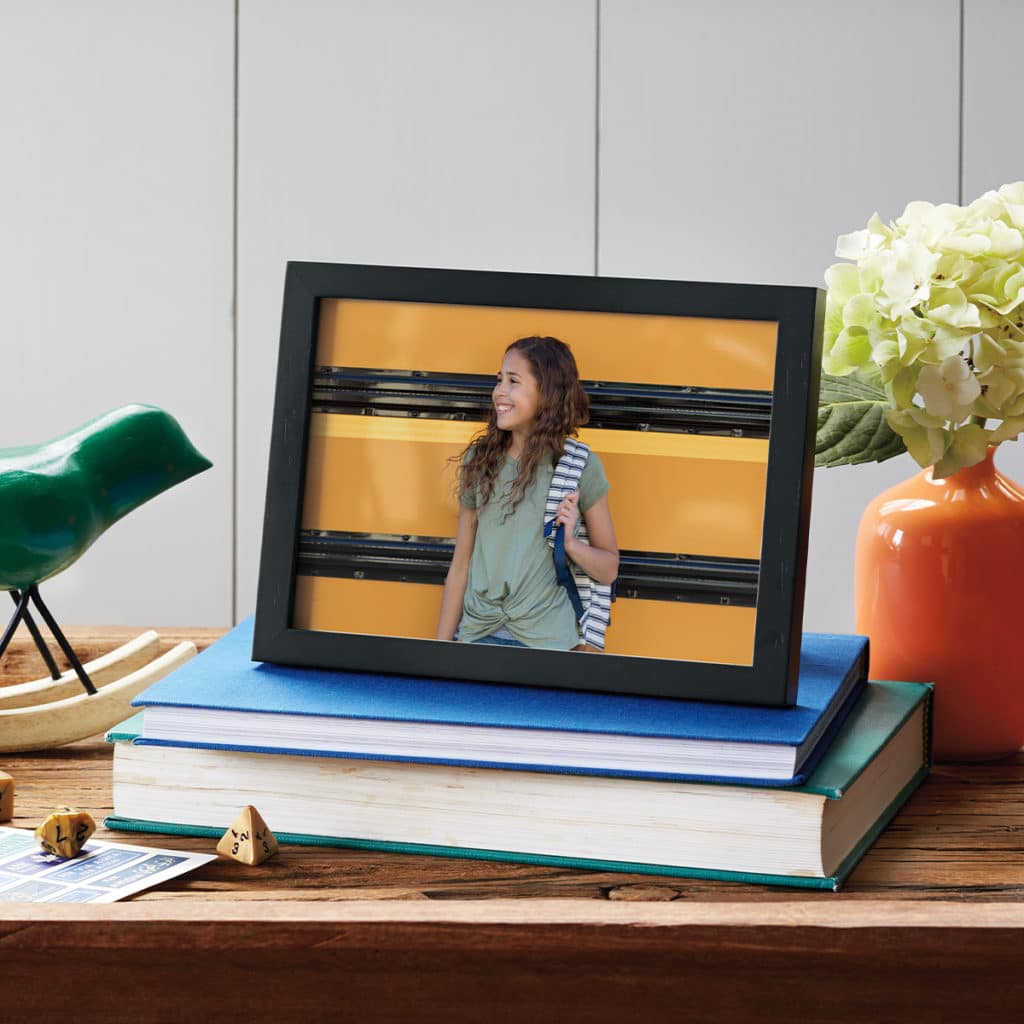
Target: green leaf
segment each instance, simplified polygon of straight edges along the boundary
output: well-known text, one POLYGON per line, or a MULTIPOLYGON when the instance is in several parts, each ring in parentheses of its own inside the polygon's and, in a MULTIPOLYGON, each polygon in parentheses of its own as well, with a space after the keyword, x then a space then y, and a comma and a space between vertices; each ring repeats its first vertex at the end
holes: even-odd
POLYGON ((882 461, 907 451, 903 439, 888 425, 884 413, 889 404, 883 387, 852 376, 838 377, 823 373, 819 395, 815 458, 815 466, 830 467, 882 461))

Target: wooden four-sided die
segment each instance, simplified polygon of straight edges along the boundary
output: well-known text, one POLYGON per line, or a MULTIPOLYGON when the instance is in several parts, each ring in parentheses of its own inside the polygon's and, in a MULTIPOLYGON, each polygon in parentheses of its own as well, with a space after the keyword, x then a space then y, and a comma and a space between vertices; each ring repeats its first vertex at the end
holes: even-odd
POLYGON ((224 834, 216 848, 218 854, 235 859, 250 866, 260 864, 279 851, 277 840, 255 807, 247 805, 224 834))
POLYGON ((72 858, 77 856, 85 843, 95 830, 95 822, 89 813, 65 806, 56 809, 35 829, 35 837, 45 851, 64 858, 72 858))

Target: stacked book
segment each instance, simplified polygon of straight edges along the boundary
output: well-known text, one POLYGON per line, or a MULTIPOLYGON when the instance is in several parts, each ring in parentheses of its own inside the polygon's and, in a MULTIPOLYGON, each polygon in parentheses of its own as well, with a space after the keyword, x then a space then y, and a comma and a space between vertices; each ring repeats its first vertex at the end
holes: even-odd
POLYGON ((105 822, 110 829, 219 836, 244 804, 255 805, 281 841, 836 889, 928 771, 931 688, 923 684, 867 682, 867 642, 863 637, 808 634, 803 639, 797 704, 790 708, 770 708, 295 668, 251 662, 252 622, 250 618, 136 700, 145 710, 107 736, 114 744, 114 814, 105 822))

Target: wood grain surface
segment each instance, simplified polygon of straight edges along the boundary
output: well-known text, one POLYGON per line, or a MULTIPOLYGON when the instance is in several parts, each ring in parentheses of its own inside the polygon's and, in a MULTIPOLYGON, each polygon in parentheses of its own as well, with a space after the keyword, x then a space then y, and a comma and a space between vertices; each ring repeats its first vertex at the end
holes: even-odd
MULTIPOLYGON (((241 1011, 248 1020, 622 1021, 695 1017, 700 1020, 972 1020, 995 1014, 1020 1016, 1024 1002, 1024 758, 994 764, 938 766, 873 847, 838 894, 685 879, 284 845, 278 856, 255 868, 222 859, 123 903, 105 907, 0 903, 0 940, 7 976, 20 982, 4 990, 3 1005, 12 1021, 38 1014, 39 992, 74 1001, 78 1020, 197 1020, 241 1011), (104 993, 101 1003, 81 1006, 76 985, 95 991, 98 978, 104 993)), ((56 804, 70 802, 101 818, 111 810, 111 749, 99 737, 51 751, 7 756, 1 767, 16 778, 15 826, 34 827, 56 804)), ((20 635, 0 664, 3 683, 38 677, 42 663, 20 635)), ((84 661, 126 641, 132 630, 69 630, 84 661)), ((214 840, 109 833, 100 828, 98 838, 213 852, 214 840)), ((183 638, 206 647, 218 631, 159 630, 168 648, 183 638)))

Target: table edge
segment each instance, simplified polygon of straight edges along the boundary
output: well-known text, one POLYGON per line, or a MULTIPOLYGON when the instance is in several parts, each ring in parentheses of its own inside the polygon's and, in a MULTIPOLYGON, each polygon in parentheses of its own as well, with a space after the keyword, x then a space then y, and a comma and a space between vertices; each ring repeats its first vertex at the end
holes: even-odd
POLYGON ((105 905, 0 903, 0 923, 91 922, 149 922, 167 924, 206 924, 220 921, 320 925, 341 924, 508 925, 540 928, 566 926, 634 926, 677 929, 693 927, 858 929, 881 928, 902 930, 1024 928, 1024 904, 1013 902, 965 903, 961 901, 902 900, 844 901, 839 897, 825 897, 820 901, 783 901, 766 903, 726 902, 624 903, 559 899, 341 901, 227 900, 199 898, 193 893, 167 898, 132 901, 105 905))

